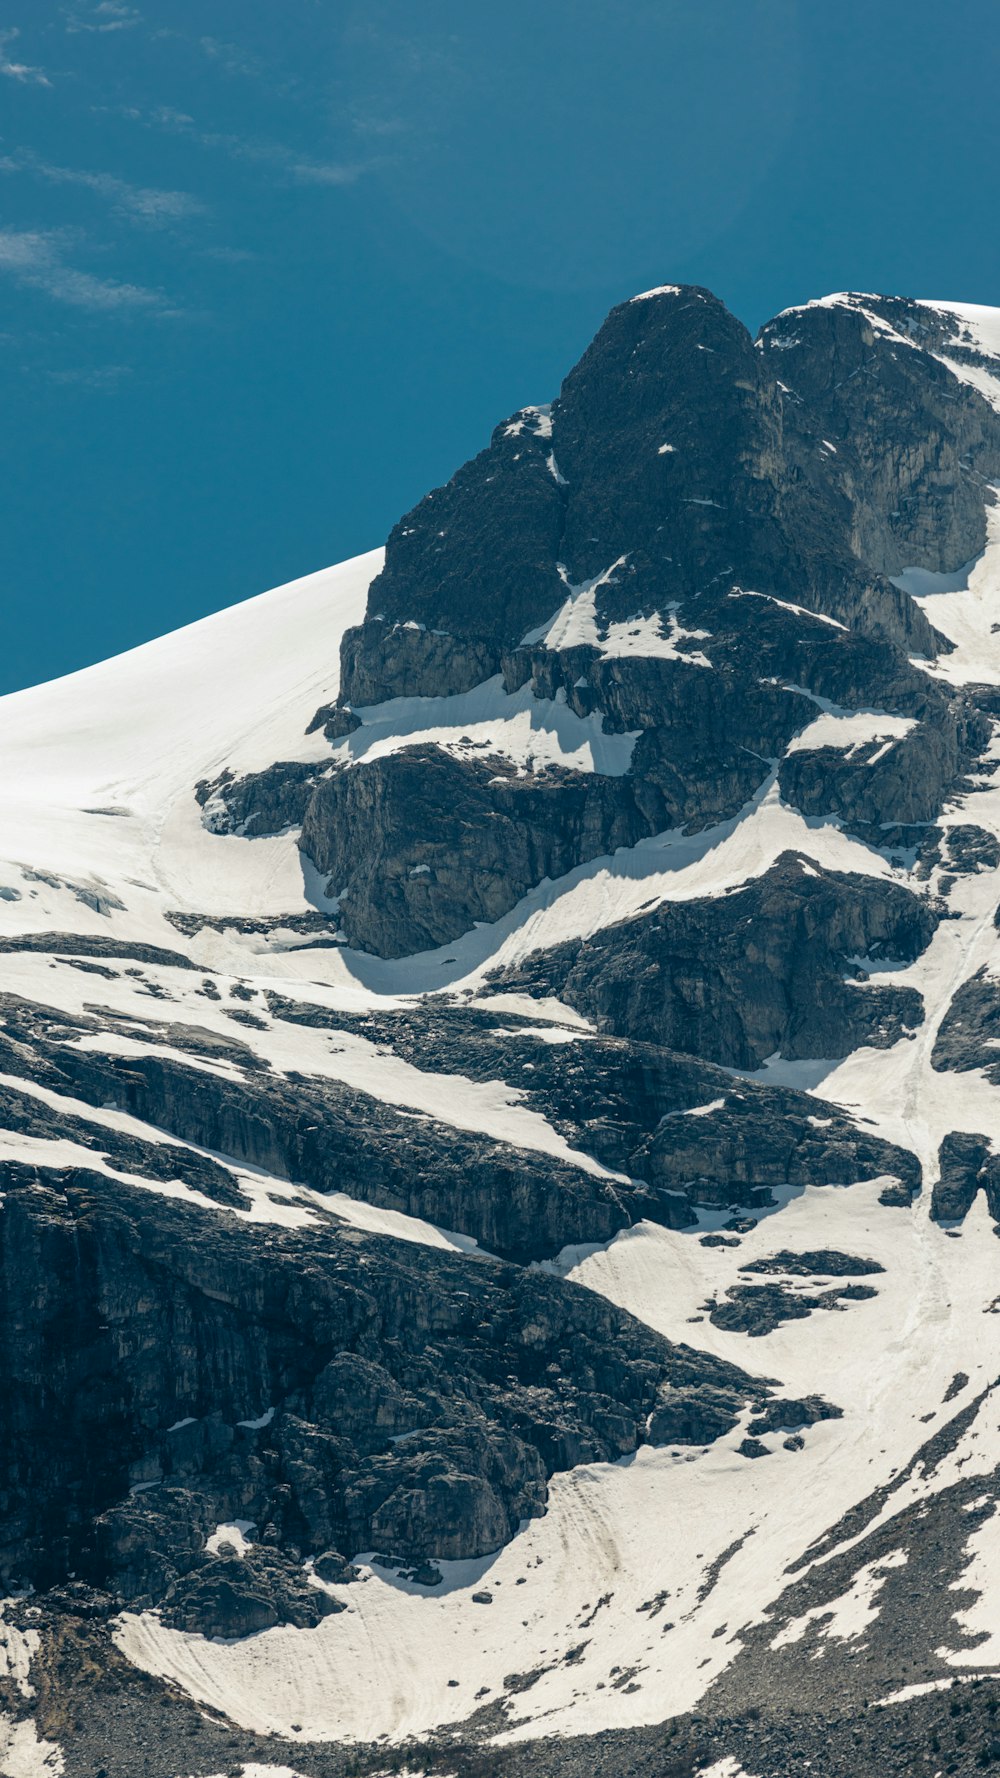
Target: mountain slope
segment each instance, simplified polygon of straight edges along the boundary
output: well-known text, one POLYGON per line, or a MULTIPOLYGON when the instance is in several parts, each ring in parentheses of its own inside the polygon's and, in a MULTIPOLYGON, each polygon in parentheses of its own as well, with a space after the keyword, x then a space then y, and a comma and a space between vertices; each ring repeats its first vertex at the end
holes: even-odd
POLYGON ((196 1778, 235 1758, 318 1775, 422 1761, 439 1770, 693 1772, 773 1778, 810 1759, 813 1772, 972 1769, 992 1734, 987 1692, 949 1712, 941 1688, 999 1672, 995 1602, 1000 1144, 997 1092, 1000 640, 1000 310, 847 294, 780 315, 754 341, 707 291, 669 286, 616 308, 550 408, 524 409, 375 551, 68 679, 0 701, 0 1045, 4 1451, 1 1464, 8 1769, 196 1778))

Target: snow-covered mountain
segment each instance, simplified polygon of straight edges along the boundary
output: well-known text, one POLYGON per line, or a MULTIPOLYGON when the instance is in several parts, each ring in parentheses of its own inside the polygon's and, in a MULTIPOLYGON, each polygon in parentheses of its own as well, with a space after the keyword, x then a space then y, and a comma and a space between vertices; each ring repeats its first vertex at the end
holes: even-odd
POLYGON ((617 307, 550 407, 524 409, 368 556, 289 585, 100 666, 0 701, 0 1352, 1 1774, 171 1778, 243 1773, 706 1774, 719 1778, 974 1771, 1000 1757, 1000 1398, 1000 787, 1000 309, 840 295, 779 315, 754 341, 707 291, 669 285, 617 307))

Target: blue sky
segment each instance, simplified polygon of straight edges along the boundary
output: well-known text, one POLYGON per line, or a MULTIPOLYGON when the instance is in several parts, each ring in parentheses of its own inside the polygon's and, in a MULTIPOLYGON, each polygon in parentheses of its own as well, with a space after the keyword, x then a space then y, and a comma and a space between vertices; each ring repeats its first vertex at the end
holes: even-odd
POLYGON ((844 286, 1000 303, 996 185, 1000 34, 993 0, 687 0, 66 0, 18 0, 0 6, 0 371, 4 413, 0 485, 1 691, 64 672, 382 540, 395 518, 485 441, 494 422, 524 402, 549 398, 614 301, 667 280, 707 283, 752 327, 785 305, 844 286))

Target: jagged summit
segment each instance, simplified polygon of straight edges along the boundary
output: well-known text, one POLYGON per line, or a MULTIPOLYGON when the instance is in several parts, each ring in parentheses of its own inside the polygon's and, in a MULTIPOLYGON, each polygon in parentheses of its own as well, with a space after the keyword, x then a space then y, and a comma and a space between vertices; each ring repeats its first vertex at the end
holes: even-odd
POLYGON ((931 325, 902 299, 830 299, 765 326, 757 342, 709 291, 671 286, 616 307, 549 408, 523 410, 496 428, 489 447, 395 526, 362 623, 343 636, 340 703, 324 712, 325 732, 350 770, 316 778, 297 769, 218 787, 214 818, 224 827, 253 819, 255 832, 301 819, 303 849, 341 903, 341 928, 351 944, 388 958, 450 942, 479 921, 496 922, 538 884, 672 828, 707 829, 734 817, 778 770, 783 798, 809 818, 827 812, 884 846, 936 813, 944 789, 985 736, 984 720, 944 664, 954 644, 907 588, 906 574, 941 574, 982 554, 1000 461, 1000 415, 981 389, 941 359, 931 325), (485 715, 486 686, 496 686, 496 715, 527 691, 530 709, 558 711, 566 745, 535 755, 500 747, 502 766, 444 747, 430 706, 402 748, 369 747, 355 711, 405 700, 472 698, 485 715), (889 752, 868 734, 874 766, 800 744, 819 701, 907 726, 889 752), (588 735, 593 768, 566 779, 574 751, 588 735), (435 751, 418 757, 421 735, 435 751))
POLYGON ((557 610, 568 586, 597 585, 597 616, 613 622, 716 596, 728 574, 926 654, 936 646, 920 613, 885 580, 911 564, 939 571, 978 554, 985 542, 981 481, 997 475, 997 396, 968 326, 954 315, 897 299, 827 299, 769 322, 756 341, 710 292, 694 287, 668 287, 615 307, 550 408, 523 411, 497 428, 490 447, 395 526, 361 632, 345 641, 344 694, 357 700, 468 689, 557 610), (889 452, 892 431, 931 425, 922 453, 889 452), (448 651, 452 674, 441 677, 442 630, 465 645, 448 651), (953 338, 956 357, 945 363, 936 349, 953 338))
POLYGON ((456 1729, 436 1751, 392 1751, 412 1768, 539 1774, 702 1772, 716 1778, 911 1774, 930 1746, 953 1771, 989 1730, 984 1695, 963 1686, 978 1737, 959 1742, 941 1690, 1000 1668, 991 1615, 998 1473, 995 1231, 1000 1192, 997 717, 1000 713, 1000 311, 849 292, 785 311, 752 337, 709 291, 669 285, 618 304, 553 401, 502 420, 485 449, 395 526, 385 547, 70 678, 0 701, 0 1191, 0 1504, 7 1675, 0 1675, 1 1732, 27 1772, 61 1761, 64 1778, 206 1778, 231 1763, 342 1778, 348 1757, 380 1772, 377 1744, 456 1729))

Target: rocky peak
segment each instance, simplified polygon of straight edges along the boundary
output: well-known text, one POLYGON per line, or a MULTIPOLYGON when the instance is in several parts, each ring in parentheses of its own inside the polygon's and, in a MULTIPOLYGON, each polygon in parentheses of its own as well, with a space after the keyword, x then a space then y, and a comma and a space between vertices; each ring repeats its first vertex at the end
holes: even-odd
POLYGON ((859 633, 884 637, 906 651, 933 654, 938 645, 921 613, 885 579, 909 564, 939 569, 971 558, 985 542, 982 484, 1000 474, 1000 415, 982 385, 989 359, 951 313, 900 299, 844 297, 788 311, 763 327, 756 343, 719 300, 699 287, 676 286, 634 298, 614 308, 549 408, 523 410, 498 426, 488 447, 394 527, 363 626, 344 637, 343 696, 358 703, 462 691, 498 670, 505 653, 552 619, 572 589, 594 584, 594 614, 600 627, 712 597, 727 579, 832 615, 859 633))
POLYGON ((693 286, 632 299, 614 309, 563 386, 553 409, 552 443, 568 492, 562 550, 570 581, 579 583, 601 574, 610 562, 623 557, 631 573, 607 584, 599 613, 610 620, 626 618, 638 610, 662 609, 671 596, 683 598, 705 586, 732 550, 731 515, 738 506, 745 526, 752 527, 766 501, 781 438, 777 391, 763 375, 748 332, 711 293, 693 286))
POLYGON ((913 666, 951 647, 895 576, 903 566, 954 567, 984 541, 990 477, 1000 475, 1000 411, 938 348, 960 327, 954 316, 895 299, 835 298, 778 316, 756 341, 709 291, 672 285, 616 306, 549 408, 526 408, 496 428, 489 446, 395 526, 362 623, 343 636, 341 704, 322 713, 333 750, 328 771, 293 766, 248 784, 218 783, 214 819, 260 835, 301 819, 301 846, 339 906, 339 929, 350 943, 388 958, 447 943, 479 923, 499 920, 542 883, 669 829, 707 829, 737 816, 775 775, 782 797, 808 817, 841 820, 873 844, 911 844, 915 823, 929 822, 988 734, 988 721, 944 683, 913 666), (500 718, 516 698, 538 727, 587 725, 604 761, 462 740, 443 744, 430 705, 404 745, 372 750, 357 709, 391 725, 395 698, 460 699, 474 694, 500 718), (828 748, 816 715, 870 711, 884 728, 828 748))
POLYGON ((983 486, 1000 477, 1000 398, 983 393, 990 385, 976 370, 993 361, 961 339, 961 325, 954 313, 906 299, 847 295, 787 311, 762 329, 757 342, 772 374, 782 380, 789 454, 809 480, 829 484, 848 504, 852 553, 877 573, 893 576, 911 564, 945 572, 981 552, 986 539, 983 486))

